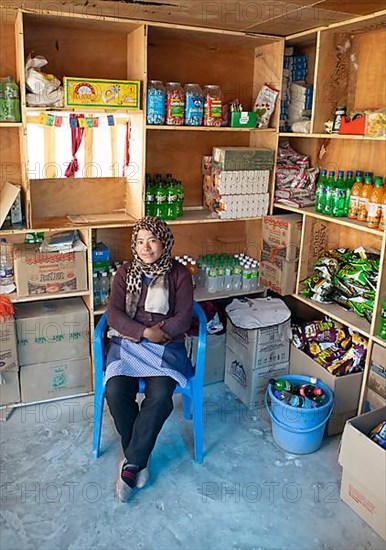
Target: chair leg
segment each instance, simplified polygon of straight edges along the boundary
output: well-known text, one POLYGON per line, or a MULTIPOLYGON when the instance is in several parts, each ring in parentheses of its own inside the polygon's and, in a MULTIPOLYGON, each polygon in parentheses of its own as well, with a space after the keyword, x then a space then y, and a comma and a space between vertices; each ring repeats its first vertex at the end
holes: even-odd
POLYGON ((191 400, 189 396, 184 394, 182 394, 182 401, 184 418, 187 420, 190 420, 191 418, 191 400))
POLYGON ((94 415, 93 438, 93 452, 94 458, 98 458, 100 454, 100 446, 101 432, 103 416, 104 401, 105 393, 105 388, 103 387, 101 391, 94 397, 94 415))
POLYGON ((198 393, 193 395, 193 421, 194 443, 194 458, 196 463, 201 464, 203 461, 203 394, 202 389, 198 393))

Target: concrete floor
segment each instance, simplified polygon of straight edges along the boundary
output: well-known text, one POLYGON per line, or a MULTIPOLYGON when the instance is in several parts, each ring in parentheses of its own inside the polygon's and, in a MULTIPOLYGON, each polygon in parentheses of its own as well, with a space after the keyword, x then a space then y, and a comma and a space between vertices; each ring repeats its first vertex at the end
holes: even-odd
POLYGON ((0 537, 1 550, 44 549, 92 550, 101 549, 298 549, 385 549, 385 543, 347 506, 339 498, 340 468, 337 463, 338 437, 325 439, 320 450, 310 455, 296 456, 281 450, 273 441, 265 413, 261 411, 250 412, 234 398, 223 384, 216 384, 205 389, 205 457, 203 465, 195 465, 192 459, 192 425, 182 419, 180 396, 176 397, 175 409, 159 438, 152 460, 152 482, 128 503, 122 505, 114 496, 114 486, 121 450, 110 416, 105 412, 102 440, 103 455, 97 460, 91 457, 92 397, 86 397, 16 409, 7 422, 1 425, 2 481, 0 537))

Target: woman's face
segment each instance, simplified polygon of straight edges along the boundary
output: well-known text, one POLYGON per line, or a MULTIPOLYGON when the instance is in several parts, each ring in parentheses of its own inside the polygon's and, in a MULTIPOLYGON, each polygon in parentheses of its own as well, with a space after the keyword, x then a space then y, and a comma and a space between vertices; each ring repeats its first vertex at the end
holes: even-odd
POLYGON ((161 257, 163 250, 163 245, 160 240, 156 237, 149 231, 144 229, 140 229, 137 236, 136 243, 136 251, 138 255, 143 262, 147 264, 151 264, 157 261, 161 257))

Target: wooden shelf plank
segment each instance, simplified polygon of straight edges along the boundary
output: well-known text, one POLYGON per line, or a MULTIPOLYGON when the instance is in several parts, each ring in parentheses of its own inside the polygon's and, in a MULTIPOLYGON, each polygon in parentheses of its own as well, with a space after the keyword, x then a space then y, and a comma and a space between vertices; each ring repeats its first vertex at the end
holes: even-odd
POLYGON ((280 208, 294 212, 307 215, 318 219, 328 221, 339 225, 343 225, 352 229, 359 230, 376 235, 382 237, 384 232, 382 230, 376 229, 368 228, 364 222, 362 222, 344 217, 334 217, 328 216, 315 212, 314 207, 299 208, 288 206, 284 204, 278 203, 274 203, 274 207, 280 208))
POLYGON ((280 132, 279 137, 307 138, 318 139, 328 139, 353 140, 362 141, 366 140, 375 141, 386 141, 386 137, 374 137, 363 135, 351 135, 320 133, 310 134, 290 132, 280 132))
POLYGON ((217 215, 209 212, 206 207, 190 207, 184 208, 183 216, 175 220, 169 220, 166 222, 170 225, 176 225, 196 223, 211 223, 226 222, 249 221, 255 221, 260 219, 263 217, 254 217, 226 218, 222 218, 216 217, 217 215))
POLYGON ((49 294, 34 295, 28 296, 19 297, 16 292, 11 293, 6 295, 13 303, 23 303, 28 302, 48 300, 60 298, 66 298, 84 296, 89 296, 91 292, 87 290, 85 291, 81 291, 65 292, 49 294))
POLYGON ((386 340, 381 339, 379 336, 373 336, 372 339, 374 342, 385 348, 386 348, 386 340))
POLYGON ((205 131, 224 132, 222 131, 231 132, 276 132, 276 128, 259 129, 261 128, 249 128, 227 127, 217 127, 195 126, 179 126, 157 125, 147 125, 146 128, 147 130, 168 131, 205 131))
POLYGON ((338 304, 327 304, 314 301, 301 295, 295 294, 294 297, 300 301, 330 317, 337 321, 341 322, 345 325, 370 339, 370 323, 364 318, 359 317, 353 312, 347 311, 338 304))
POLYGON ((21 122, 0 122, 0 127, 7 128, 15 127, 19 128, 23 126, 23 123, 21 122))

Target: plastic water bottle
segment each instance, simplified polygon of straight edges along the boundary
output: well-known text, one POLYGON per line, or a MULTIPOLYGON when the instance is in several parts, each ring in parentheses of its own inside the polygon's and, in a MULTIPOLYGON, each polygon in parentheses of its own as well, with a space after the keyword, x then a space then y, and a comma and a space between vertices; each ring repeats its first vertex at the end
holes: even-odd
POLYGON ((233 289, 232 288, 232 273, 233 273, 231 264, 229 263, 225 266, 224 283, 224 289, 229 290, 233 289))
POLYGON ((251 290, 255 290, 258 289, 259 283, 259 270, 258 265, 256 261, 253 261, 251 267, 251 275, 250 286, 251 290))
POLYGON ((222 264, 218 263, 217 266, 217 291, 222 291, 224 290, 225 278, 225 270, 222 264))
POLYGON ((14 277, 14 264, 13 243, 8 243, 5 238, 1 238, 0 241, 0 293, 7 294, 11 293, 15 290, 14 277))
POLYGON ((93 273, 93 303, 94 309, 96 309, 101 306, 100 286, 99 282, 98 275, 97 273, 93 273))
POLYGON ((207 289, 209 293, 215 293, 217 290, 217 269, 215 265, 210 265, 209 267, 208 265, 207 278, 207 289))
POLYGON ((102 306, 106 306, 108 302, 109 296, 110 287, 109 280, 107 276, 107 272, 102 272, 102 275, 100 281, 100 298, 101 304, 102 306))
POLYGON ((243 267, 242 274, 242 290, 245 291, 250 291, 251 275, 251 270, 250 265, 249 263, 245 263, 243 267))
POLYGON ((232 289, 234 290, 238 290, 241 288, 242 280, 242 269, 238 261, 236 262, 234 266, 232 276, 232 289))

